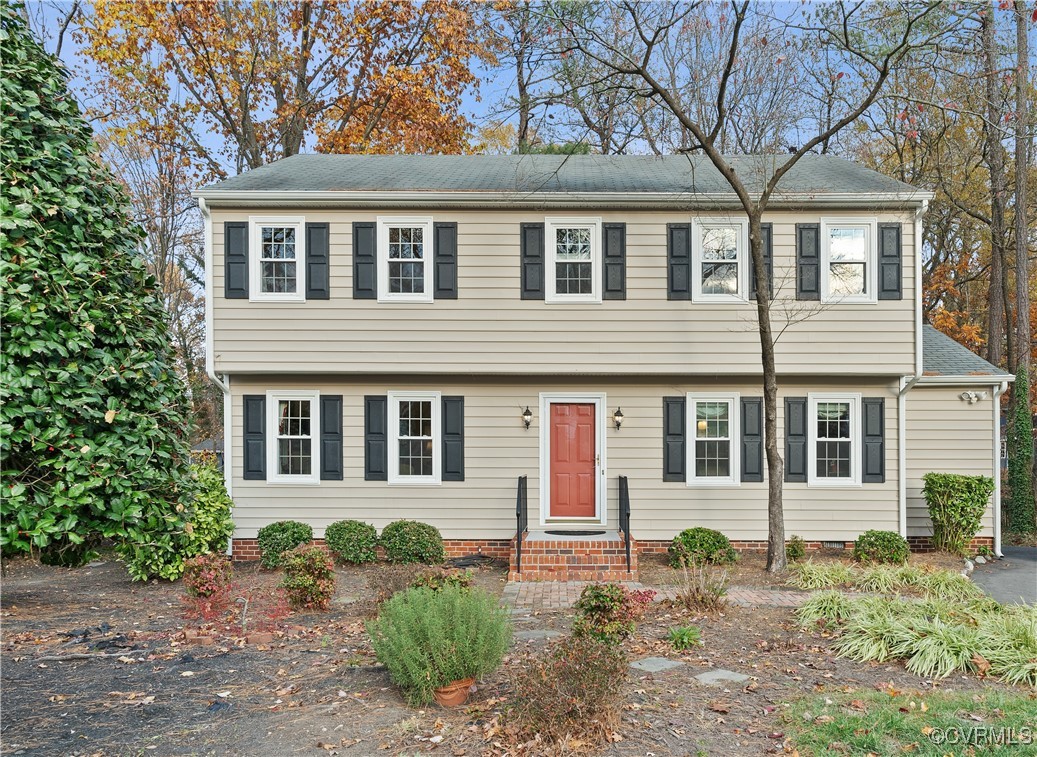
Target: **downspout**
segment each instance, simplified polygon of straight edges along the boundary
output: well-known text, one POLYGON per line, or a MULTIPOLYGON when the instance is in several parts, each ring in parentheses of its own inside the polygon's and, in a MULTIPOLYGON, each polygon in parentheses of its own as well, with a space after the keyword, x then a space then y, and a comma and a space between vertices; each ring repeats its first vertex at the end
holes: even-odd
POLYGON ((909 379, 905 376, 899 377, 898 406, 897 410, 898 430, 898 532, 903 537, 907 538, 907 505, 906 482, 906 421, 907 393, 918 381, 922 376, 917 375, 909 379))
POLYGON ((994 520, 993 524, 994 542, 993 550, 996 557, 1003 557, 1001 538, 1001 453, 1000 398, 1007 390, 1009 382, 1005 381, 993 387, 992 398, 993 448, 993 471, 994 487, 993 500, 994 520))
POLYGON ((224 434, 224 480, 228 496, 233 497, 232 486, 232 474, 231 397, 228 376, 221 377, 215 371, 214 349, 213 270, 213 244, 211 212, 204 198, 199 196, 198 200, 204 223, 205 306, 204 311, 205 337, 205 366, 207 377, 223 392, 224 410, 223 414, 224 434))
POLYGON ((923 305, 922 300, 922 260, 923 230, 922 219, 928 207, 929 201, 924 199, 915 214, 915 241, 914 248, 915 270, 914 292, 916 309, 915 318, 915 380, 923 374, 922 345, 923 341, 922 322, 923 305))

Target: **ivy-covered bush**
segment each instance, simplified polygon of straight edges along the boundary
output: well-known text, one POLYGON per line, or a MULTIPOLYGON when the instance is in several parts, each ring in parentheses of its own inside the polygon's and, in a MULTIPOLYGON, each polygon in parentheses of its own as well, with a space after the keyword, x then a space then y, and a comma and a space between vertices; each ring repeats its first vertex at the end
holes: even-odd
POLYGON ((264 568, 271 569, 281 566, 283 553, 303 544, 307 544, 313 540, 313 531, 311 526, 297 521, 287 520, 271 523, 259 530, 257 541, 261 556, 261 564, 264 568))
POLYGON ((923 476, 923 490, 933 527, 932 540, 934 547, 963 555, 968 545, 979 531, 982 518, 994 489, 994 480, 988 477, 931 472, 923 476))
POLYGON ((500 664, 510 642, 510 629, 506 610, 500 607, 497 598, 481 590, 446 585, 439 591, 423 588, 413 588, 395 595, 381 606, 378 618, 368 622, 367 627, 378 660, 386 666, 392 681, 400 687, 406 700, 415 707, 432 702, 434 689, 468 678, 479 678, 495 670, 500 664))
POLYGON ((376 558, 376 548, 378 543, 377 532, 374 526, 366 523, 354 520, 342 520, 330 524, 325 531, 325 543, 339 561, 345 563, 359 564, 373 562, 376 558))
POLYGON ((0 184, 0 273, 4 294, 0 304, 0 471, 0 549, 5 555, 45 548, 55 541, 79 544, 95 539, 115 540, 134 578, 179 578, 185 551, 185 514, 197 486, 189 471, 185 387, 175 372, 161 297, 140 253, 143 231, 134 223, 126 192, 100 159, 91 132, 67 86, 67 73, 32 37, 16 3, 0 3, 0 101, 0 184))
POLYGON ((642 590, 632 591, 619 584, 612 583, 592 584, 585 587, 575 605, 576 615, 573 632, 578 635, 589 635, 608 643, 618 643, 631 636, 636 628, 636 622, 643 617, 656 592, 652 590, 642 590))
POLYGON ((438 529, 428 524, 414 521, 400 520, 389 524, 383 529, 380 541, 388 560, 395 563, 416 563, 435 564, 443 562, 445 558, 445 551, 442 538, 438 529))
POLYGON ((867 530, 856 539, 853 554, 855 560, 864 563, 876 563, 903 564, 908 560, 910 551, 907 539, 895 532, 878 530, 867 530))
POLYGON ((327 610, 334 595, 335 582, 334 565, 332 558, 324 548, 306 543, 285 552, 280 556, 285 575, 280 586, 285 590, 289 604, 293 609, 312 610, 327 610))
POLYGON ((669 549, 670 563, 672 567, 679 567, 683 564, 703 562, 711 564, 723 564, 732 563, 737 560, 737 554, 727 537, 719 531, 702 527, 694 527, 683 531, 674 538, 669 549))
POLYGON ((223 554, 204 554, 185 560, 182 582, 188 595, 192 597, 209 598, 225 592, 229 589, 232 575, 232 566, 230 560, 223 554))
POLYGON ((786 543, 786 558, 789 563, 797 562, 803 560, 806 555, 806 543, 799 535, 793 535, 786 543))

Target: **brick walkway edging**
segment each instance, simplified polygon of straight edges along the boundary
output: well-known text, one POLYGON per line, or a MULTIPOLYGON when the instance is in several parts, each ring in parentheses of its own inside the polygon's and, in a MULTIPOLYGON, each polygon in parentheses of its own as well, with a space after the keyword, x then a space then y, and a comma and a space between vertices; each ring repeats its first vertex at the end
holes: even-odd
MULTIPOLYGON (((591 583, 583 581, 560 582, 556 581, 540 582, 507 583, 502 596, 502 603, 519 610, 542 611, 555 611, 569 609, 574 605, 584 587, 591 583)), ((810 592, 793 590, 763 589, 733 586, 729 587, 726 597, 731 604, 744 607, 779 607, 792 608, 799 607, 810 596, 810 592)), ((632 582, 623 582, 629 589, 653 589, 657 592, 656 601, 675 598, 676 590, 672 587, 654 587, 632 582)))

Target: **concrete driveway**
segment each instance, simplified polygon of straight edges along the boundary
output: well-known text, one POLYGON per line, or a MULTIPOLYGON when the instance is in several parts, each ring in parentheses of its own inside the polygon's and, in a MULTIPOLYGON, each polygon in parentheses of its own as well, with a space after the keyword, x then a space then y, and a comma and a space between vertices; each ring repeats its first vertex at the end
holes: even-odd
POLYGON ((1007 547, 1003 547, 1005 558, 983 565, 976 565, 971 579, 995 599, 1003 603, 1016 603, 1037 604, 1037 547, 1007 547))

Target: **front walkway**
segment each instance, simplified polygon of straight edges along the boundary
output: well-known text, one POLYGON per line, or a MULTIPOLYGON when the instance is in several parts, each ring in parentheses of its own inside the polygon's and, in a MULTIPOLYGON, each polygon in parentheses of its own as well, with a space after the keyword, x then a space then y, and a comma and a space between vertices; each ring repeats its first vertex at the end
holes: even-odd
MULTIPOLYGON (((559 611, 571 608, 588 582, 509 582, 503 591, 502 602, 514 609, 534 613, 559 611)), ((733 604, 746 607, 798 607, 810 596, 810 592, 790 590, 760 589, 743 587, 729 587, 726 599, 733 604)), ((657 590, 656 601, 675 598, 676 590, 672 587, 653 587, 633 582, 624 583, 629 589, 653 589, 657 590)))

